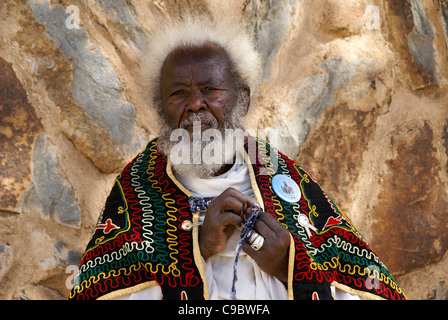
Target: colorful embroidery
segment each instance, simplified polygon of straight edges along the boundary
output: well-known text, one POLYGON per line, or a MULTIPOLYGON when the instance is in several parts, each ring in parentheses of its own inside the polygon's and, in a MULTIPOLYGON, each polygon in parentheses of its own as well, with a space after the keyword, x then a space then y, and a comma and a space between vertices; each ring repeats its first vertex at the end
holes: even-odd
POLYGON ((179 288, 178 298, 183 287, 184 296, 197 297, 197 294, 190 293, 191 289, 202 285, 199 272, 194 262, 192 234, 181 229, 180 225, 187 220, 193 220, 189 208, 187 196, 179 192, 166 173, 166 156, 157 152, 156 142, 152 141, 145 150, 134 159, 115 180, 114 186, 102 212, 95 231, 88 245, 80 267, 78 286, 72 289, 70 298, 83 299, 98 298, 110 292, 129 287, 148 281, 155 281, 164 288, 168 287, 179 288))
MULTIPOLYGON (((192 231, 181 227, 193 221, 194 208, 190 212, 189 197, 178 188, 166 171, 166 156, 157 151, 157 139, 149 142, 147 148, 128 165, 117 178, 101 214, 80 266, 79 283, 71 292, 69 299, 96 299, 115 291, 151 281, 161 286, 164 299, 205 299, 204 282, 195 260, 194 250, 198 250, 192 231)), ((310 174, 293 161, 269 146, 267 142, 248 136, 246 146, 246 151, 251 162, 258 190, 263 200, 264 210, 275 217, 291 232, 294 242, 294 270, 291 289, 295 298, 330 297, 328 291, 329 284, 337 283, 359 294, 364 293, 387 299, 405 299, 404 294, 380 260, 336 204, 327 196, 310 174), (298 202, 290 203, 279 198, 272 189, 271 180, 277 174, 287 175, 300 187, 301 197, 298 202), (308 229, 298 222, 299 215, 305 215, 312 227, 308 229)))

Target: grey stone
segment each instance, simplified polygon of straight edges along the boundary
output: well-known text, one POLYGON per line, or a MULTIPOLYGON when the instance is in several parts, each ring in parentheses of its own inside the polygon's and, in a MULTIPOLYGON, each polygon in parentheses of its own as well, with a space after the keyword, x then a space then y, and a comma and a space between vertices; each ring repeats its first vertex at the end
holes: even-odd
MULTIPOLYGON (((64 7, 34 0, 27 1, 33 9, 33 13, 37 21, 45 25, 47 34, 61 50, 67 59, 72 61, 73 67, 72 97, 76 105, 60 105, 62 115, 68 122, 68 127, 63 129, 68 138, 74 142, 76 147, 97 165, 103 172, 112 172, 123 165, 122 161, 129 155, 140 151, 143 143, 135 123, 135 109, 133 105, 122 98, 123 86, 120 82, 110 62, 103 53, 102 49, 99 45, 90 43, 86 31, 81 28, 68 28, 66 24, 69 16, 64 7), (80 107, 82 112, 70 109, 80 107)), ((127 12, 122 23, 131 22, 131 15, 128 6, 119 10, 120 7, 116 1, 116 5, 111 7, 117 13, 113 16, 119 17, 120 11, 127 12)), ((134 36, 135 40, 140 46, 143 41, 139 36, 134 36)), ((134 30, 137 29, 135 18, 130 27, 134 30)))
POLYGON ((33 169, 32 180, 28 189, 24 194, 21 199, 18 206, 21 211, 30 212, 38 211, 45 216, 49 217, 61 224, 73 227, 79 227, 81 219, 81 210, 73 195, 72 187, 69 182, 60 175, 61 168, 60 165, 60 158, 58 154, 58 148, 47 140, 47 135, 43 134, 38 136, 35 142, 33 153, 33 169))
POLYGON ((247 15, 247 29, 254 34, 256 41, 256 46, 262 57, 264 62, 264 78, 269 78, 271 64, 278 52, 290 27, 292 18, 300 0, 287 0, 283 1, 269 0, 255 0, 249 2, 245 8, 247 15))
POLYGON ((136 13, 135 8, 129 1, 125 0, 98 0, 97 2, 104 8, 106 13, 111 15, 112 18, 121 34, 131 41, 134 45, 141 50, 145 48, 147 41, 147 35, 140 24, 135 17, 136 13))
POLYGON ((80 263, 82 259, 83 255, 79 252, 72 250, 67 249, 67 245, 65 242, 61 241, 57 241, 54 246, 55 250, 54 254, 55 258, 58 262, 63 264, 66 265, 71 265, 78 266, 80 263))
POLYGON ((420 0, 411 0, 411 8, 413 16, 414 26, 414 30, 408 37, 408 43, 411 53, 414 58, 423 68, 427 73, 433 76, 435 81, 437 82, 437 77, 435 72, 434 49, 433 45, 434 33, 433 28, 426 15, 426 13, 420 0))
POLYGON ((0 245, 0 281, 3 277, 8 271, 10 269, 13 258, 13 248, 7 243, 0 245))
POLYGON ((349 63, 342 58, 330 57, 324 61, 318 66, 326 72, 322 74, 316 74, 299 80, 297 87, 297 105, 294 107, 296 111, 292 117, 280 121, 271 128, 266 130, 268 135, 276 135, 278 143, 277 147, 294 160, 297 156, 301 146, 305 141, 311 129, 318 120, 325 109, 335 103, 335 90, 341 87, 349 85, 349 81, 357 74, 357 66, 361 64, 371 62, 364 59, 358 59, 349 63))
POLYGON ((445 124, 443 128, 442 138, 443 142, 443 145, 445 149, 445 153, 447 156, 447 176, 448 174, 448 119, 446 119, 445 122, 445 124))
POLYGON ((444 31, 446 35, 447 39, 447 46, 448 44, 448 1, 445 1, 443 4, 443 0, 440 4, 440 6, 442 14, 442 19, 444 31))
POLYGON ((37 21, 45 24, 48 35, 63 52, 65 56, 73 61, 73 85, 72 90, 73 96, 78 105, 83 108, 95 123, 106 128, 111 134, 114 140, 121 144, 126 144, 132 137, 135 114, 134 105, 120 99, 123 87, 109 61, 102 53, 98 45, 90 48, 86 31, 82 29, 69 29, 66 25, 68 14, 63 7, 59 6, 50 7, 48 3, 40 3, 30 0, 30 4, 37 21))

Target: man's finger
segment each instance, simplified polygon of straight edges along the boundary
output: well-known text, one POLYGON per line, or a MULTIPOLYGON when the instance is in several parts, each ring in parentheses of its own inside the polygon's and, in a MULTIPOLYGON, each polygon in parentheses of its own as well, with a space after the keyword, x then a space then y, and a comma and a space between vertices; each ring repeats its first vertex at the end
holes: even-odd
POLYGON ((242 217, 233 213, 229 212, 224 212, 226 213, 221 214, 220 218, 223 225, 228 226, 228 225, 232 225, 236 227, 240 226, 242 222, 242 217))
POLYGON ((222 194, 222 195, 226 195, 231 196, 238 200, 244 205, 245 205, 245 208, 250 208, 257 205, 257 202, 252 198, 243 193, 232 187, 228 187, 222 194))
MULTIPOLYGON (((257 218, 255 221, 253 230, 255 231, 261 235, 266 239, 274 239, 276 238, 276 234, 272 228, 262 220, 257 218)), ((260 212, 259 216, 261 214, 260 212)))
POLYGON ((280 223, 276 218, 265 212, 261 211, 258 216, 257 219, 264 223, 267 226, 276 234, 278 234, 283 233, 286 228, 285 227, 285 226, 280 223))

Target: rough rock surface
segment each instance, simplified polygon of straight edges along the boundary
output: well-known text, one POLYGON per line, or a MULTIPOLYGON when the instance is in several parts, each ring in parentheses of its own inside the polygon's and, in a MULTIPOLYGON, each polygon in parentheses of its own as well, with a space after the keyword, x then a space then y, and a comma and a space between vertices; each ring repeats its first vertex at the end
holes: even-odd
POLYGON ((251 110, 249 128, 264 130, 280 150, 297 160, 310 172, 353 221, 385 263, 411 299, 447 299, 448 249, 448 22, 448 0, 293 0, 281 1, 267 0, 153 0, 91 0, 2 0, 0 4, 0 265, 0 299, 65 299, 72 283, 73 275, 116 174, 159 131, 155 113, 147 107, 138 58, 145 52, 145 44, 155 26, 164 19, 180 16, 187 10, 200 10, 215 15, 240 15, 253 35, 264 60, 263 84, 258 105, 251 110))

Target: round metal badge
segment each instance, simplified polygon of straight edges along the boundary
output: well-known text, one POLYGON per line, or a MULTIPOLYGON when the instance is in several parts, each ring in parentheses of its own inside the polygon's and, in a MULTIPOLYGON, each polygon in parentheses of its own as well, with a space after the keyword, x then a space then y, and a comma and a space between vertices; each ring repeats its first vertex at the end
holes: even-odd
POLYGON ((282 174, 278 174, 273 177, 271 182, 274 192, 283 200, 289 202, 298 202, 301 197, 301 192, 299 187, 296 182, 289 177, 282 174))

